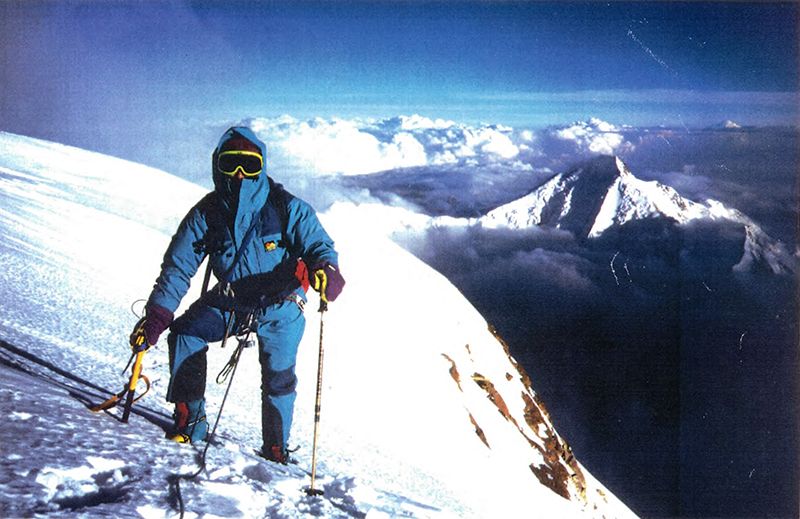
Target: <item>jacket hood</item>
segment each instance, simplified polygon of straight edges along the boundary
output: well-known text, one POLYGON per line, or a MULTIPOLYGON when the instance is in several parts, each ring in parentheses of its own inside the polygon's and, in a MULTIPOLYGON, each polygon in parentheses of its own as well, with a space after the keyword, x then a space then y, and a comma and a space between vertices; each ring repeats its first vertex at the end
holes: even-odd
POLYGON ((255 215, 257 215, 266 202, 270 190, 268 177, 266 173, 266 146, 249 128, 237 126, 228 129, 221 137, 212 157, 212 176, 216 192, 232 219, 235 242, 240 243, 255 215), (239 180, 221 173, 216 166, 216 158, 226 143, 235 138, 243 138, 260 148, 264 163, 264 171, 255 178, 239 180))

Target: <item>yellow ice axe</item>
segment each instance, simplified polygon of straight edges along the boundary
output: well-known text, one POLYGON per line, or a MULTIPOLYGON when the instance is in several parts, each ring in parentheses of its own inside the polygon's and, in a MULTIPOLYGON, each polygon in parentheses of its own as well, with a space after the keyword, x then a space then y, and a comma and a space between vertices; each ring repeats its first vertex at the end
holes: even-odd
POLYGON ((145 354, 145 350, 133 354, 132 358, 133 364, 131 376, 128 382, 121 391, 100 404, 91 408, 92 412, 99 412, 114 407, 124 398, 124 406, 121 421, 127 424, 131 409, 133 404, 144 396, 150 390, 150 381, 145 375, 141 374, 142 361, 145 354), (135 392, 139 379, 143 380, 146 386, 145 391, 135 397, 135 392))

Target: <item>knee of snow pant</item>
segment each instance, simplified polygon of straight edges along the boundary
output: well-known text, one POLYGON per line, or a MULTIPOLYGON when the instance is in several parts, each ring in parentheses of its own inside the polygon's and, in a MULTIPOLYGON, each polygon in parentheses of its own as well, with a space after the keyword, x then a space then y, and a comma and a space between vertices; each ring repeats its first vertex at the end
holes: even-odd
POLYGON ((264 361, 262 361, 262 381, 261 388, 264 395, 276 397, 294 393, 297 385, 297 378, 295 374, 295 366, 279 371, 275 371, 264 367, 264 361))
POLYGON ((171 333, 168 337, 170 369, 170 380, 167 392, 167 400, 174 403, 184 401, 192 401, 202 399, 205 392, 207 364, 207 344, 202 340, 196 337, 171 333))

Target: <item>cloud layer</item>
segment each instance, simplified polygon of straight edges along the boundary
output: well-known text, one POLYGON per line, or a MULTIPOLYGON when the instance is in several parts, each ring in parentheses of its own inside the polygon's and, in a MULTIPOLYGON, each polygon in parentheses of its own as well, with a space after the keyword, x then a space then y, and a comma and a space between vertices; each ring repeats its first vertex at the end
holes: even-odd
POLYGON ((552 154, 555 148, 561 148, 562 153, 597 154, 613 155, 632 151, 634 145, 626 140, 621 129, 610 123, 592 117, 588 122, 577 122, 567 126, 548 128, 544 133, 543 154, 552 154))
POLYGON ((537 163, 548 157, 594 153, 612 154, 632 149, 634 145, 627 140, 619 128, 610 123, 595 119, 540 131, 520 130, 500 125, 471 126, 444 119, 431 119, 418 115, 378 119, 321 119, 301 120, 288 116, 270 119, 262 118, 243 121, 268 142, 276 160, 305 168, 310 172, 322 175, 359 175, 412 167, 458 165, 471 166, 501 163, 537 163))

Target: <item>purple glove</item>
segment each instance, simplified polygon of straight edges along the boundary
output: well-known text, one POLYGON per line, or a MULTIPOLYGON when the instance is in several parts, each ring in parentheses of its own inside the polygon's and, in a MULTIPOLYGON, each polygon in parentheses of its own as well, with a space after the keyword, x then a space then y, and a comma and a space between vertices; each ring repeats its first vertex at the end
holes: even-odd
POLYGON ((145 311, 145 316, 139 321, 130 337, 130 342, 132 349, 136 352, 144 351, 157 342, 159 337, 169 326, 173 320, 173 313, 166 309, 156 304, 148 304, 145 311))
POLYGON ((332 264, 328 262, 326 262, 312 266, 310 281, 314 290, 320 293, 322 300, 327 303, 335 300, 341 292, 345 284, 345 281, 340 272, 338 266, 332 264))

